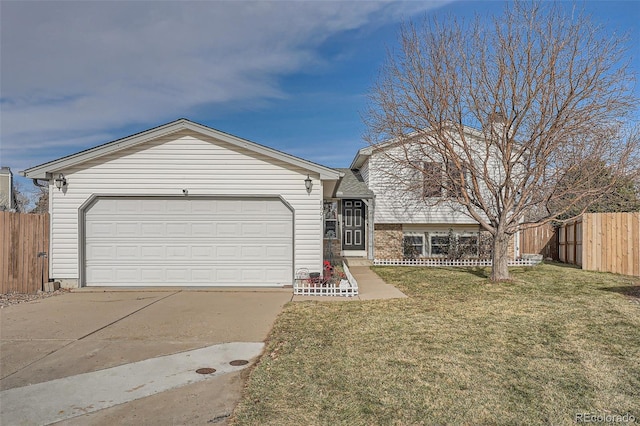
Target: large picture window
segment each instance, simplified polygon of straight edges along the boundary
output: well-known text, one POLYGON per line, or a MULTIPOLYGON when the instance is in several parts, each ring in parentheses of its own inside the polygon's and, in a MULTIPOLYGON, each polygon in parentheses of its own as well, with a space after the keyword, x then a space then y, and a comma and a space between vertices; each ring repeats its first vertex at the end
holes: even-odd
POLYGON ((479 252, 479 239, 478 234, 468 232, 464 233, 448 232, 441 231, 439 232, 426 232, 422 233, 414 232, 404 234, 403 239, 403 253, 405 258, 434 257, 462 258, 477 257, 479 252))

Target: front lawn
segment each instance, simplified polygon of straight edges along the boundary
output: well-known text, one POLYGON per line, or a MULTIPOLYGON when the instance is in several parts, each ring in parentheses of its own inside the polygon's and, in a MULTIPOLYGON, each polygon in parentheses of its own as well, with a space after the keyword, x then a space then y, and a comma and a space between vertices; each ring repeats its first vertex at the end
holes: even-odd
POLYGON ((251 374, 243 399, 233 415, 233 424, 270 425, 505 424, 575 424, 576 414, 619 415, 631 414, 640 424, 640 304, 639 279, 610 274, 588 272, 560 265, 544 265, 534 268, 513 268, 513 282, 496 284, 488 283, 486 269, 379 267, 374 269, 381 277, 407 294, 408 299, 337 303, 302 302, 288 304, 274 326, 263 358, 251 374))

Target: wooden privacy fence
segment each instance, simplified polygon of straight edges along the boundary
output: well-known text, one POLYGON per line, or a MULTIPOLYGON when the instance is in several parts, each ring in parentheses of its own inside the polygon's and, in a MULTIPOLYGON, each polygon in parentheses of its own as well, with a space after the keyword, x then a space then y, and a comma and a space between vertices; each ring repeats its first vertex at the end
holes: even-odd
POLYGON ((636 276, 640 276, 640 211, 630 213, 594 213, 584 214, 562 225, 559 230, 559 255, 560 261, 578 265, 587 270, 609 272, 636 276))
POLYGON ((555 260, 559 260, 558 247, 558 236, 555 228, 550 224, 546 224, 534 228, 530 228, 520 231, 520 252, 523 254, 538 254, 542 255, 544 259, 549 258, 555 260))
POLYGON ((48 282, 48 261, 49 241, 49 214, 31 214, 0 212, 0 293, 4 294, 12 292, 25 293, 35 293, 42 288, 44 282, 48 282))

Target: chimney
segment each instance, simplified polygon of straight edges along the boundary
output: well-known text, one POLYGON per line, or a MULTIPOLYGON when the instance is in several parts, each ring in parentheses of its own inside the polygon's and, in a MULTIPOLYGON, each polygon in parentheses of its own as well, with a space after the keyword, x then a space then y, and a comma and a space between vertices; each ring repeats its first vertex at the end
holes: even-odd
POLYGON ((489 120, 488 120, 490 124, 495 124, 499 123, 503 125, 506 124, 506 118, 504 114, 500 111, 496 109, 493 113, 489 114, 489 120))
POLYGON ((4 211, 6 210, 10 211, 14 209, 13 186, 13 175, 9 167, 0 167, 0 211, 4 211))
POLYGON ((490 113, 488 117, 488 133, 501 137, 507 124, 507 119, 505 115, 502 111, 496 109, 494 112, 490 113))

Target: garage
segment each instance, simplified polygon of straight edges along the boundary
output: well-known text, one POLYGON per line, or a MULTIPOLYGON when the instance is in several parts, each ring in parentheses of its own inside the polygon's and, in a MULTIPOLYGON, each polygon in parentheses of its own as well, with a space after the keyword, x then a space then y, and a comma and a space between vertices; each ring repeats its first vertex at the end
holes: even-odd
POLYGON ((178 120, 24 170, 24 176, 48 186, 50 219, 49 276, 66 288, 89 286, 219 286, 272 287, 292 286, 296 268, 321 272, 323 259, 323 227, 322 204, 324 197, 331 194, 341 177, 341 172, 185 119, 178 120))
POLYGON ((84 219, 84 282, 86 286, 279 286, 293 284, 293 213, 291 207, 278 197, 126 197, 95 197, 80 210, 84 219))

